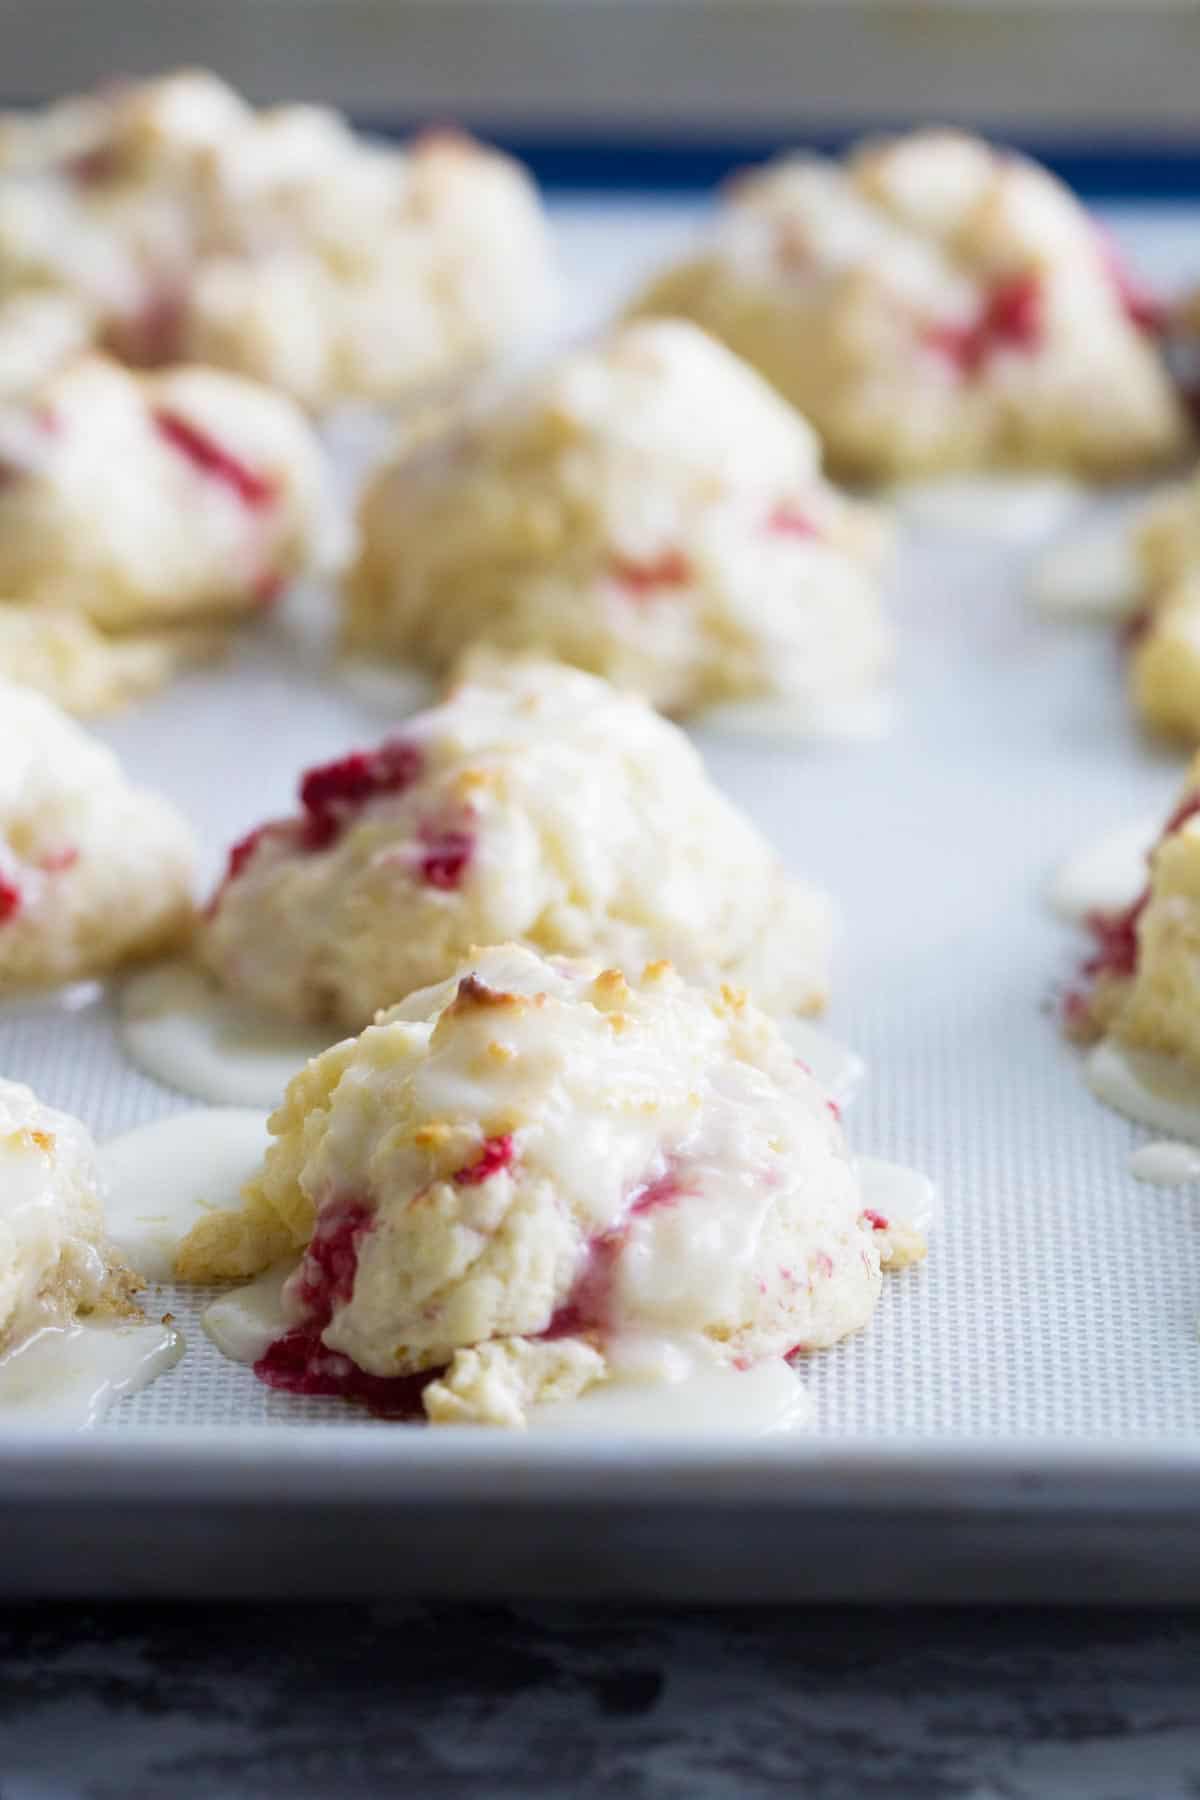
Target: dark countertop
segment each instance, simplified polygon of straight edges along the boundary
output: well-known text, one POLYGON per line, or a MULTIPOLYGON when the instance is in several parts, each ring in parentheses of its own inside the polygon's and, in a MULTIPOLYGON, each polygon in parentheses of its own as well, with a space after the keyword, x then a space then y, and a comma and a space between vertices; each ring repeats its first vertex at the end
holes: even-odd
POLYGON ((812 1800, 1192 1800, 1200 1796, 1200 1613, 861 1611, 629 1612, 566 1607, 352 1606, 0 1608, 0 1800, 363 1800, 396 1793, 422 1800, 558 1799, 746 1800, 777 1794, 812 1800))

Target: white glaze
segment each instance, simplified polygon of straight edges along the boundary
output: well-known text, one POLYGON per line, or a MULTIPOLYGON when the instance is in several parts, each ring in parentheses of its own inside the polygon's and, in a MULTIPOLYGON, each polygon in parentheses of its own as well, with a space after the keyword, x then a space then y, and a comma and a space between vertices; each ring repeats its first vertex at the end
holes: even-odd
POLYGON ((203 1329, 220 1352, 231 1360, 249 1365, 257 1361, 272 1343, 287 1330, 290 1322, 285 1316, 282 1299, 283 1287, 297 1266, 297 1259, 290 1259, 275 1265, 253 1280, 226 1293, 210 1304, 202 1318, 203 1329))
MULTIPOLYGON (((591 1389, 577 1401, 535 1409, 529 1429, 644 1433, 691 1437, 711 1432, 746 1437, 795 1429, 809 1422, 812 1404, 796 1373, 778 1358, 742 1371, 696 1358, 682 1345, 657 1341, 652 1344, 625 1343, 617 1378, 591 1389)), ((219 1350, 234 1361, 251 1366, 289 1326, 282 1306, 282 1290, 296 1263, 286 1261, 212 1303, 203 1315, 204 1330, 219 1350)))
POLYGON ((727 735, 765 739, 783 744, 825 739, 840 741, 875 741, 885 736, 894 726, 898 710, 893 694, 877 691, 847 697, 808 700, 780 698, 737 701, 711 706, 687 722, 699 730, 727 735))
POLYGON ((335 675, 341 686, 366 708, 383 715, 390 721, 399 721, 435 704, 439 696, 438 687, 429 676, 412 667, 369 660, 358 656, 345 656, 335 663, 335 675))
POLYGON ((1159 1140, 1142 1145, 1131 1154, 1129 1161, 1130 1172, 1139 1180, 1155 1185, 1174 1186, 1200 1180, 1200 1147, 1187 1143, 1159 1140))
POLYGON ((1086 844, 1069 856, 1054 873, 1047 887, 1047 898, 1053 911, 1069 923, 1081 923, 1090 915, 1122 912, 1137 900, 1147 882, 1147 858, 1162 832, 1162 817, 1146 817, 1127 823, 1086 844))
POLYGON ((887 497, 901 518, 918 525, 961 534, 981 535, 1006 543, 1028 543, 1048 536, 1067 522, 1086 502, 1086 492, 1076 484, 1054 476, 956 476, 898 484, 887 497))
MULTIPOLYGON (((219 1107, 271 1109, 278 1103, 289 1080, 308 1060, 330 1045, 330 1033, 273 1020, 231 999, 197 965, 184 961, 161 965, 130 978, 121 995, 119 1030, 124 1050, 138 1067, 167 1085, 219 1107)), ((842 1104, 857 1090, 865 1072, 865 1063, 852 1050, 807 1020, 793 1018, 780 1022, 785 1037, 823 1086, 842 1104)))
POLYGON ((265 1112, 224 1107, 184 1113, 134 1130, 103 1145, 99 1155, 109 1237, 128 1263, 153 1282, 171 1281, 178 1247, 204 1212, 236 1207, 241 1188, 260 1165, 268 1144, 265 1112))
POLYGON ((887 1160, 859 1155, 855 1160, 866 1206, 885 1217, 924 1232, 928 1231, 938 1217, 937 1188, 928 1177, 916 1170, 887 1160))
POLYGON ((755 1437, 793 1431, 810 1424, 813 1404, 797 1373, 785 1362, 772 1358, 742 1372, 727 1365, 696 1370, 677 1382, 647 1385, 631 1381, 612 1381, 592 1388, 574 1402, 538 1408, 531 1416, 530 1431, 647 1435, 658 1438, 692 1438, 710 1435, 755 1437))
MULTIPOLYGON (((752 1436, 798 1428, 808 1422, 812 1408, 797 1375, 781 1361, 767 1361, 746 1372, 707 1364, 685 1340, 646 1340, 632 1334, 614 1349, 618 1377, 567 1406, 548 1407, 534 1416, 535 1428, 685 1435, 713 1432, 752 1436)), ((232 1206, 267 1142, 264 1115, 239 1109, 213 1109, 178 1115, 115 1139, 100 1152, 103 1175, 112 1192, 109 1211, 113 1241, 156 1280, 169 1277, 178 1243, 205 1208, 232 1206)), ((283 1287, 297 1265, 294 1258, 227 1292, 205 1309, 203 1329, 219 1351, 232 1360, 251 1366, 289 1326, 282 1302, 283 1287)), ((876 1209, 924 1230, 933 1215, 934 1188, 927 1178, 899 1165, 869 1157, 857 1159, 864 1200, 876 1209)), ((146 1379, 164 1367, 161 1357, 146 1379)))
POLYGON ((1106 1038, 1089 1053, 1084 1064, 1086 1081, 1096 1096, 1135 1122, 1200 1145, 1200 1079, 1172 1059, 1158 1055, 1127 1051, 1106 1038))
MULTIPOLYGON (((811 1420, 812 1404, 796 1372, 779 1359, 767 1360, 744 1372, 709 1360, 702 1345, 683 1339, 650 1338, 634 1333, 611 1344, 613 1378, 571 1403, 540 1408, 532 1415, 530 1429, 539 1430, 693 1436, 711 1433, 753 1437, 802 1428, 811 1420)), ((298 1264, 290 1258, 212 1302, 203 1315, 203 1328, 221 1354, 248 1367, 257 1361, 290 1324, 283 1306, 283 1288, 298 1264)), ((936 1199, 933 1183, 913 1169, 879 1159, 866 1157, 856 1159, 865 1201, 876 1210, 919 1229, 927 1229, 934 1218, 936 1199)))
POLYGON ((781 1032, 798 1057, 833 1098, 844 1105, 853 1097, 865 1075, 867 1065, 854 1051, 806 1019, 791 1018, 780 1021, 781 1032))
POLYGON ((0 1422, 35 1427, 81 1429, 94 1424, 117 1400, 144 1387, 174 1365, 183 1353, 183 1339, 177 1330, 165 1323, 121 1323, 102 1325, 79 1324, 39 1331, 0 1360, 0 1422))
POLYGON ((1109 519, 1097 527, 1053 546, 1037 559, 1030 578, 1030 601, 1041 611, 1049 615, 1109 621, 1124 619, 1136 613, 1141 602, 1143 581, 1133 548, 1127 519, 1109 519))
POLYGON ((121 992, 120 1038, 130 1059, 152 1077, 179 1091, 216 1105, 272 1107, 280 1101, 287 1083, 309 1059, 327 1047, 337 1033, 276 1021, 236 1002, 195 964, 181 961, 161 965, 130 978, 121 992))

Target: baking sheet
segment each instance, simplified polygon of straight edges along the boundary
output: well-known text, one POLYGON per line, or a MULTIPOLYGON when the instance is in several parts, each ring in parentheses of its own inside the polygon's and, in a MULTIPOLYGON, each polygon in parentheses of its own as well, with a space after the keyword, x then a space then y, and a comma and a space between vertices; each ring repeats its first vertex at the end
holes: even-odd
MULTIPOLYGON (((924 532, 905 546, 889 603, 899 630, 900 721, 881 743, 790 746, 697 733, 714 778, 762 825, 792 868, 826 883, 839 899, 845 924, 829 1026, 866 1056, 869 1074, 847 1120, 854 1148, 916 1165, 938 1182, 942 1208, 925 1269, 888 1281, 874 1324, 854 1341, 810 1360, 816 1444, 942 1457, 1007 1447, 1029 1456, 1062 1442, 1192 1453, 1200 1439, 1200 1254, 1192 1194, 1140 1186, 1127 1172, 1129 1149, 1145 1135, 1092 1100, 1047 1008, 1053 984, 1070 972, 1079 946, 1040 901, 1046 875, 1065 851, 1148 808, 1168 809, 1183 765, 1142 745, 1127 714, 1112 636, 1037 618, 1022 598, 1027 552, 924 532)), ((243 640, 233 664, 197 671, 154 702, 101 728, 132 771, 169 793, 198 823, 214 872, 228 843, 253 823, 289 808, 298 770, 385 730, 389 715, 328 680, 320 629, 284 616, 243 640)), ((38 1002, 0 1008, 0 1069, 84 1118, 101 1138, 190 1105, 132 1069, 117 1050, 104 998, 70 1009, 38 1002)), ((414 1435, 326 1402, 273 1395, 210 1349, 190 1308, 171 1295, 191 1348, 179 1369, 116 1409, 97 1435, 119 1460, 125 1436, 188 1426, 211 1431, 214 1447, 263 1424, 376 1435, 401 1466, 414 1435)), ((651 264, 689 236, 696 207, 590 202, 556 209, 580 324, 596 317, 651 264)), ((1200 211, 1111 213, 1118 232, 1157 274, 1200 263, 1200 211)), ((531 1445, 512 1451, 528 1469, 531 1445)))

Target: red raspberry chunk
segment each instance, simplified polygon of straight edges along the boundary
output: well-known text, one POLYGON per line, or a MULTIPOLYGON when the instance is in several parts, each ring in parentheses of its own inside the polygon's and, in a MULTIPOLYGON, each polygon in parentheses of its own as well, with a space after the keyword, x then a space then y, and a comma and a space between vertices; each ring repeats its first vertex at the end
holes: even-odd
POLYGON ((512 1133, 486 1138, 477 1160, 454 1173, 452 1180, 460 1186, 474 1186, 482 1184, 493 1175, 509 1167, 513 1162, 515 1153, 512 1133))
POLYGON ((40 859, 39 866, 44 873, 51 874, 66 873, 79 862, 79 850, 72 846, 65 846, 57 850, 47 853, 40 859))
POLYGON ((401 792, 419 777, 424 760, 418 748, 401 740, 390 740, 371 752, 355 752, 334 762, 310 770, 301 780, 300 797, 303 819, 271 821, 252 830, 231 847, 225 878, 209 909, 211 913, 219 904, 223 888, 240 876, 263 842, 276 839, 296 851, 310 853, 331 846, 351 817, 377 795, 401 792))
POLYGON ((610 574, 615 581, 632 595, 641 598, 646 597, 659 589, 686 585, 692 578, 692 567, 685 555, 677 549, 665 551, 655 558, 639 561, 618 556, 613 557, 610 564, 610 574))
POLYGON ((632 1192, 626 1211, 618 1223, 593 1237, 587 1245, 584 1260, 566 1300, 556 1310, 542 1335, 546 1340, 578 1335, 589 1330, 606 1330, 611 1322, 613 1293, 619 1261, 626 1248, 634 1219, 664 1206, 675 1204, 685 1192, 676 1170, 670 1167, 632 1192))
POLYGON ((1093 980, 1103 975, 1118 977, 1130 977, 1136 968, 1138 948, 1137 925, 1148 900, 1148 893, 1143 895, 1131 907, 1116 915, 1090 914, 1084 922, 1096 945, 1081 971, 1085 978, 1093 980))
POLYGON ((983 325, 989 345, 1002 344, 1028 351, 1036 349, 1041 340, 1043 295, 1039 276, 1029 273, 1012 278, 993 289, 986 304, 983 325))
POLYGON ((308 818, 308 839, 311 848, 319 848, 335 839, 347 819, 377 795, 402 792, 420 776, 423 760, 419 748, 399 739, 386 741, 374 751, 354 753, 309 771, 301 780, 300 802, 308 818))
POLYGON ((329 1323, 335 1307, 345 1304, 352 1296, 357 1270, 359 1241, 373 1228, 375 1215, 372 1209, 355 1198, 325 1205, 319 1211, 313 1235, 297 1273, 297 1292, 309 1315, 308 1323, 323 1327, 329 1323))
POLYGON ((810 517, 794 502, 781 502, 774 507, 767 517, 767 529, 770 533, 810 539, 819 537, 820 533, 810 517))
POLYGON ((202 473, 230 487, 244 505, 253 510, 260 510, 274 503, 279 493, 277 481, 250 468, 195 424, 174 411, 165 408, 156 410, 153 415, 155 425, 161 436, 202 473))
POLYGON ((321 1208, 311 1241, 298 1271, 297 1292, 309 1315, 306 1320, 274 1341, 254 1366, 255 1375, 268 1387, 301 1395, 335 1397, 364 1404, 380 1417, 405 1419, 422 1417, 421 1394, 441 1370, 391 1377, 374 1375, 358 1367, 348 1356, 327 1346, 322 1337, 336 1307, 346 1303, 353 1293, 361 1238, 373 1229, 375 1213, 361 1201, 349 1199, 321 1208))
MULTIPOLYGON (((1093 981, 1103 976, 1126 979, 1136 971, 1138 952, 1138 924, 1150 898, 1149 884, 1130 907, 1115 915, 1092 913, 1085 922, 1095 944, 1092 954, 1084 964, 1081 973, 1085 979, 1093 981)), ((1200 814, 1200 792, 1187 795, 1171 815, 1155 847, 1180 830, 1194 817, 1200 814)), ((1080 996, 1072 993, 1066 1001, 1067 1024, 1077 1023, 1087 1002, 1080 996)))
POLYGON ((924 344, 948 358, 965 377, 977 375, 993 351, 1003 348, 1029 353, 1037 349, 1041 342, 1043 329, 1043 297, 1040 277, 1033 272, 1016 276, 997 285, 986 297, 978 317, 969 325, 932 324, 922 334, 924 344))
POLYGON ((424 1389, 443 1372, 440 1368, 397 1377, 375 1376, 359 1368, 350 1358, 323 1345, 319 1332, 310 1327, 297 1327, 275 1340, 253 1366, 256 1377, 270 1388, 303 1396, 332 1397, 363 1405, 377 1417, 396 1420, 418 1420, 424 1417, 421 1400, 424 1389))
POLYGON ((7 923, 19 914, 22 904, 21 890, 11 882, 0 876, 0 924, 7 923))
POLYGON ((223 886, 239 877, 253 857, 260 844, 273 838, 293 840, 297 838, 296 827, 289 821, 273 821, 253 829, 231 847, 223 886))
POLYGON ((425 850, 421 863, 421 875, 427 885, 443 891, 452 891, 459 886, 473 856, 474 838, 464 830, 427 828, 422 834, 425 850))

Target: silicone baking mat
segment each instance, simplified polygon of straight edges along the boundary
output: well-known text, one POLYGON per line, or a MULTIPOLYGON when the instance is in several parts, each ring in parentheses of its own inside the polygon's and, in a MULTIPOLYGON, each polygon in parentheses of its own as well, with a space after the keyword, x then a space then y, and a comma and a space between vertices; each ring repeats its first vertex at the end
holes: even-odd
MULTIPOLYGON (((899 640, 897 727, 877 743, 792 745, 698 733, 713 776, 766 830, 790 866, 830 886, 845 922, 829 1025, 867 1058, 868 1076, 847 1118, 854 1147, 923 1168, 938 1184, 941 1209, 925 1268, 888 1282, 875 1322, 854 1341, 810 1361, 818 1437, 976 1443, 1074 1438, 1182 1442, 1200 1430, 1200 1253, 1192 1194, 1138 1185, 1126 1167, 1139 1132, 1092 1100, 1047 1008, 1053 985, 1071 970, 1079 947, 1041 901, 1045 877, 1064 852, 1132 816, 1169 807, 1182 764, 1145 747, 1128 717, 1113 635, 1039 619, 1023 598, 1028 551, 926 530, 905 542, 889 601, 899 640)), ((325 660, 333 601, 310 595, 303 627, 287 614, 242 641, 232 663, 196 672, 156 701, 102 728, 133 772, 169 793, 197 822, 214 872, 228 843, 251 824, 288 808, 299 769, 385 730, 390 715, 334 680, 325 660)), ((0 1067, 109 1136, 191 1104, 129 1068, 115 1043, 109 1006, 102 998, 73 1010, 36 1003, 0 1009, 0 1067)), ((186 1297, 169 1295, 190 1347, 179 1368, 110 1415, 106 1433, 181 1424, 231 1431, 251 1424, 348 1425, 358 1416, 336 1404, 271 1395, 208 1346, 186 1297)), ((695 207, 592 202, 555 209, 580 324, 590 321, 692 230, 695 207)), ((1200 265, 1200 214, 1180 209, 1164 215, 1114 213, 1113 225, 1159 274, 1200 265)))

